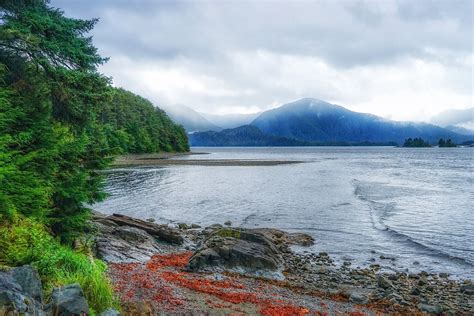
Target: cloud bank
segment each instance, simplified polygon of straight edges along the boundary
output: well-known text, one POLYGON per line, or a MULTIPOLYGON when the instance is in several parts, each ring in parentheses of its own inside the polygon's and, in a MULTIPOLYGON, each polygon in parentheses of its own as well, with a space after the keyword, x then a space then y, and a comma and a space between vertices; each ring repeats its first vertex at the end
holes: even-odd
POLYGON ((136 1, 113 0, 97 1, 87 0, 79 1, 55 0, 50 4, 62 9, 69 15, 84 18, 100 17, 100 21, 93 33, 95 43, 102 55, 112 57, 100 70, 113 77, 114 83, 147 97, 158 104, 182 103, 200 112, 217 113, 247 113, 265 110, 302 97, 313 97, 343 105, 352 110, 372 113, 393 119, 426 120, 442 110, 473 107, 473 3, 465 0, 439 1, 303 1, 289 2, 283 1, 136 1))

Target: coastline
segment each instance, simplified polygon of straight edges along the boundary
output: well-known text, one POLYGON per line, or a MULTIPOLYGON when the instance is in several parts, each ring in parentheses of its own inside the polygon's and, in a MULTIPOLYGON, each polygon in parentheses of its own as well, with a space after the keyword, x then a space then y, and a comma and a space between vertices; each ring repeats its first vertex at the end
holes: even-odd
POLYGON ((137 167, 144 166, 148 167, 153 166, 181 165, 200 166, 270 166, 303 163, 303 161, 291 160, 266 160, 244 159, 178 159, 182 157, 198 155, 206 155, 209 153, 199 152, 189 152, 187 153, 169 153, 147 154, 140 154, 120 156, 116 158, 112 164, 112 167, 137 167))
POLYGON ((96 214, 93 220, 99 231, 97 243, 97 255, 109 263, 109 272, 125 312, 135 312, 143 309, 153 312, 230 314, 235 313, 273 315, 282 310, 283 315, 330 314, 374 315, 399 313, 422 314, 452 314, 467 315, 474 310, 473 300, 474 288, 471 280, 460 281, 451 279, 446 273, 434 274, 423 272, 417 274, 395 273, 383 273, 377 264, 364 268, 352 268, 349 262, 337 267, 331 257, 325 253, 309 253, 297 254, 291 250, 292 245, 305 246, 311 244, 311 238, 302 234, 293 234, 274 229, 244 229, 214 225, 204 228, 195 225, 182 223, 176 226, 159 225, 117 214, 109 216, 96 214), (260 254, 257 250, 263 246, 268 247, 260 254), (247 245, 253 252, 245 253, 247 245))

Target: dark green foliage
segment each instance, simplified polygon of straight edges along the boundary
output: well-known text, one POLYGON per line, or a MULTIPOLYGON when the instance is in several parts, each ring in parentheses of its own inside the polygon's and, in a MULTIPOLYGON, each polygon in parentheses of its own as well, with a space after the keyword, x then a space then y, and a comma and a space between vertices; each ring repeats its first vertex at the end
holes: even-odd
POLYGON ((108 101, 108 80, 96 72, 96 66, 104 61, 97 53, 90 40, 83 35, 92 28, 95 22, 65 18, 59 10, 49 8, 44 1, 4 1, 1 8, 2 22, 0 30, 1 99, 0 110, 0 131, 1 139, 0 172, 2 211, 3 216, 16 212, 41 219, 66 241, 85 230, 89 211, 84 205, 101 199, 102 180, 95 171, 103 168, 108 164, 108 151, 98 150, 97 132, 99 128, 95 121, 95 112, 108 101))
POLYGON ((454 143, 453 143, 451 139, 446 140, 442 138, 440 139, 439 139, 438 143, 439 147, 455 147, 458 146, 454 143))
POLYGON ((149 153, 162 151, 173 152, 189 151, 189 147, 187 137, 184 128, 175 124, 161 109, 155 107, 147 100, 123 89, 112 89, 112 101, 102 108, 99 114, 100 123, 104 126, 109 146, 119 153, 149 153))
POLYGON ((39 0, 10 0, 1 2, 0 13, 0 217, 10 217, 16 213, 35 218, 49 225, 54 233, 69 242, 79 234, 88 230, 87 221, 91 211, 85 206, 103 198, 103 180, 98 171, 106 167, 115 153, 170 151, 188 151, 187 138, 182 128, 172 123, 163 111, 156 109, 146 100, 123 90, 110 88, 109 79, 98 73, 96 67, 106 60, 99 55, 87 34, 98 20, 79 20, 65 17, 61 11, 48 6, 48 2, 39 0))
POLYGON ((413 138, 409 138, 405 140, 403 147, 431 147, 431 145, 427 142, 421 138, 417 138, 411 139, 413 138))

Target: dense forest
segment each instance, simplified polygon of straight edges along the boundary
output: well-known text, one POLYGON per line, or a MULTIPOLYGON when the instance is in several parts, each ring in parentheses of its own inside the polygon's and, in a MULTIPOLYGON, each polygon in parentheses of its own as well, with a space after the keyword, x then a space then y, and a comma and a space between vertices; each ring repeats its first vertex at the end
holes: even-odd
POLYGON ((72 282, 80 282, 93 308, 100 310, 113 304, 112 290, 104 273, 105 265, 87 256, 87 242, 81 251, 71 249, 71 245, 92 232, 88 224, 90 213, 89 205, 104 198, 103 181, 100 170, 106 168, 116 154, 189 150, 187 138, 183 128, 174 124, 164 112, 154 107, 149 101, 124 90, 113 88, 110 79, 99 73, 96 68, 108 60, 99 55, 88 35, 98 20, 82 20, 65 17, 61 10, 50 7, 46 0, 9 0, 1 2, 0 11, 0 257, 0 265, 12 266, 31 263, 38 269, 48 291, 52 286, 72 282))

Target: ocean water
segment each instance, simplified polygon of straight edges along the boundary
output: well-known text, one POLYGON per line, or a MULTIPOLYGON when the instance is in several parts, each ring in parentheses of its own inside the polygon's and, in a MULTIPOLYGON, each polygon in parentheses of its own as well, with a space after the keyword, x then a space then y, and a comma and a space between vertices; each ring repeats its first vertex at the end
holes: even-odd
POLYGON ((311 234, 316 239, 315 246, 295 249, 299 251, 326 252, 335 257, 339 263, 345 260, 351 261, 354 267, 378 263, 386 270, 416 272, 423 270, 430 272, 447 272, 456 278, 474 278, 474 148, 400 148, 378 147, 293 147, 289 148, 192 148, 197 152, 207 152, 207 155, 188 156, 179 159, 238 159, 299 160, 305 163, 270 166, 167 166, 148 168, 127 168, 107 171, 107 190, 110 194, 107 200, 93 206, 96 210, 106 213, 120 213, 145 219, 151 217, 162 223, 182 222, 206 225, 231 221, 234 227, 272 227, 311 234))

